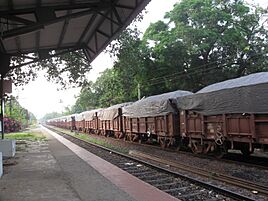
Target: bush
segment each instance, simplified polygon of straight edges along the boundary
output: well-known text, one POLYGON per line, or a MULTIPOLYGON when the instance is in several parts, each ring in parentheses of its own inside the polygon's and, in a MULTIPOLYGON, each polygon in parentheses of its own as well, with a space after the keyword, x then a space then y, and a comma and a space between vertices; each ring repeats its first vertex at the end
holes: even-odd
POLYGON ((17 132, 21 130, 21 123, 15 120, 8 117, 4 117, 4 131, 7 133, 13 132, 17 132))

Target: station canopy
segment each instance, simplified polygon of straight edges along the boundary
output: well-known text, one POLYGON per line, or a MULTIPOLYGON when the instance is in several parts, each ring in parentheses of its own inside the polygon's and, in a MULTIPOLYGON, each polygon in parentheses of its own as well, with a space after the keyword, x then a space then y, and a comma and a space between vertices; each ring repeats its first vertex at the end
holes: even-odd
POLYGON ((143 10, 150 0, 0 0, 0 53, 12 56, 21 56, 30 53, 37 53, 39 59, 46 58, 52 50, 61 51, 74 51, 79 49, 83 50, 89 62, 92 62, 101 51, 143 10))

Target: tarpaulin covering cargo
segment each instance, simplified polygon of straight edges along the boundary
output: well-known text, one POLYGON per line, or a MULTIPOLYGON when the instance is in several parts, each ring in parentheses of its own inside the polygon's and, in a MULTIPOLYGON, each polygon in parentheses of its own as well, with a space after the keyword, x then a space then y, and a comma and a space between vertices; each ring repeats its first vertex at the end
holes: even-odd
POLYGON ((268 72, 261 72, 238 78, 225 81, 210 85, 202 89, 195 94, 188 96, 176 98, 176 102, 178 109, 195 111, 205 115, 212 115, 232 113, 268 113, 268 72))
POLYGON ((123 116, 134 117, 152 117, 166 115, 170 113, 175 113, 177 112, 170 101, 170 99, 174 99, 175 98, 192 94, 191 92, 187 91, 178 90, 178 91, 171 92, 153 96, 148 97, 140 100, 128 106, 122 108, 122 112, 123 116))
POLYGON ((78 121, 83 121, 84 120, 84 116, 83 113, 80 113, 75 115, 75 120, 78 121))
POLYGON ((82 114, 85 121, 89 121, 93 120, 96 114, 96 112, 100 111, 102 109, 94 109, 96 110, 92 110, 83 112, 83 114, 82 114))
POLYGON ((115 105, 112 106, 102 110, 97 113, 98 118, 101 120, 112 120, 119 116, 119 108, 121 108, 125 106, 127 106, 133 103, 131 102, 126 102, 128 103, 123 103, 115 105))
POLYGON ((76 114, 74 114, 66 116, 66 120, 67 122, 71 122, 73 117, 75 117, 76 114))

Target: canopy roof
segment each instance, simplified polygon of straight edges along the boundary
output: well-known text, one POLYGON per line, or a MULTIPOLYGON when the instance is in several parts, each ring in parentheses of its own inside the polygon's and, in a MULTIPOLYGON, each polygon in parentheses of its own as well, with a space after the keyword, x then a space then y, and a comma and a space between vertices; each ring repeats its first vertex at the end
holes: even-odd
POLYGON ((147 4, 151 0, 2 0, 0 4, 0 53, 12 55, 18 55, 37 52, 40 58, 47 56, 49 51, 54 50, 65 50, 70 51, 79 49, 83 49, 90 63, 117 35, 121 31, 130 23, 147 4))

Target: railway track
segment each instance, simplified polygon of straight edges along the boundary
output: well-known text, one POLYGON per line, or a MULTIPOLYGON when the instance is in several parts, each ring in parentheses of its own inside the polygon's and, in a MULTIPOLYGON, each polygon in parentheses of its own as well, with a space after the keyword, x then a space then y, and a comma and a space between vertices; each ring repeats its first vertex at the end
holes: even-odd
POLYGON ((266 186, 259 185, 239 178, 226 175, 219 173, 208 171, 205 170, 200 168, 194 167, 173 161, 163 159, 156 156, 154 156, 150 154, 146 154, 141 152, 135 151, 129 153, 133 156, 151 161, 157 162, 157 163, 171 167, 177 168, 184 171, 190 172, 197 175, 204 177, 213 179, 243 188, 250 190, 250 191, 262 194, 265 196, 268 196, 268 187, 266 186))
MULTIPOLYGON (((214 156, 198 154, 195 154, 189 151, 184 150, 183 152, 182 150, 178 151, 177 150, 170 148, 166 148, 163 150, 170 152, 178 152, 181 154, 185 154, 196 157, 201 158, 207 159, 216 160, 232 164, 244 165, 244 166, 268 170, 268 158, 263 158, 259 157, 251 156, 248 158, 243 158, 243 156, 242 154, 232 153, 228 154, 222 158, 215 158, 214 156)), ((129 143, 136 144, 140 146, 151 147, 151 148, 155 148, 158 146, 147 144, 142 144, 137 142, 127 141, 129 143)), ((114 140, 118 140, 119 139, 113 138, 114 140)))
POLYGON ((205 182, 193 177, 187 176, 182 174, 149 162, 144 155, 143 159, 135 157, 120 153, 115 151, 83 140, 51 128, 47 127, 49 129, 57 133, 91 152, 124 170, 131 174, 148 183, 167 193, 184 201, 193 200, 242 200, 251 201, 256 199, 237 193, 212 184, 209 182, 205 182))
MULTIPOLYGON (((241 154, 237 154, 231 153, 227 155, 222 158, 216 158, 212 156, 208 155, 202 155, 195 154, 189 151, 178 151, 174 149, 170 148, 166 148, 163 150, 170 152, 178 152, 181 154, 186 154, 190 156, 207 159, 216 160, 232 164, 241 165, 248 166, 246 167, 251 167, 255 168, 268 170, 268 158, 263 158, 259 157, 251 156, 248 158, 243 158, 243 155, 241 154)), ((153 148, 157 148, 157 146, 148 144, 144 144, 136 142, 128 141, 127 140, 128 143, 135 144, 141 146, 153 148)), ((118 140, 119 139, 113 138, 112 139, 114 140, 118 140)))
MULTIPOLYGON (((190 156, 207 159, 216 160, 232 164, 241 165, 248 167, 249 167, 268 170, 268 158, 263 158, 250 156, 250 157, 245 159, 242 154, 237 154, 231 153, 226 156, 223 158, 216 158, 212 156, 206 155, 199 155, 192 153, 188 151, 178 151, 174 149, 170 148, 165 148, 164 151, 171 152, 178 152, 181 154, 186 154, 190 156)), ((130 141, 126 141, 127 143, 134 144, 140 146, 146 147, 154 149, 161 149, 158 146, 150 144, 145 144, 137 142, 130 141)), ((119 139, 111 137, 109 138, 116 141, 122 141, 122 139, 119 139)), ((100 135, 97 136, 104 139, 106 139, 107 137, 100 135)), ((86 133, 81 132, 81 134, 85 134, 86 133)), ((91 135, 94 136, 96 135, 91 135)))

